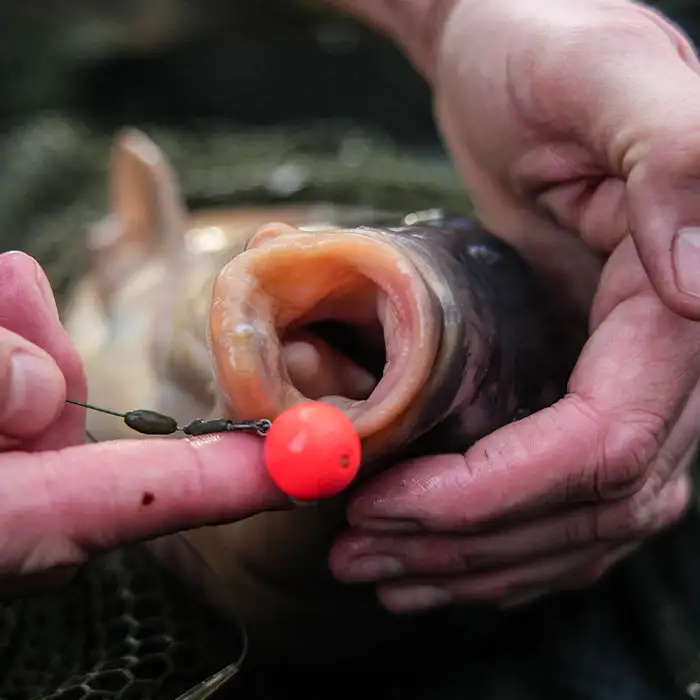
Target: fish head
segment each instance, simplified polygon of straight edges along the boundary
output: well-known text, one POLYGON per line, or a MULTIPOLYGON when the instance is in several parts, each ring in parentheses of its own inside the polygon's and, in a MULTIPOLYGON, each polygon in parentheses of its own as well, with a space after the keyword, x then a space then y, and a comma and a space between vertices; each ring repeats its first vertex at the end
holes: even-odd
POLYGON ((465 451, 480 438, 506 424, 523 418, 553 403, 565 394, 567 382, 581 348, 572 338, 585 338, 585 329, 578 328, 577 321, 562 316, 557 300, 553 298, 535 272, 513 248, 473 218, 449 216, 437 209, 408 215, 400 226, 393 227, 390 232, 397 244, 411 251, 413 261, 438 303, 442 316, 442 340, 431 378, 432 384, 425 392, 431 403, 425 405, 423 425, 428 425, 428 415, 433 418, 429 428, 412 445, 413 452, 426 453, 465 451), (444 385, 458 386, 457 392, 445 391, 444 385))
POLYGON ((413 409, 412 404, 430 374, 440 340, 440 314, 434 300, 409 258, 385 236, 368 229, 327 228, 307 230, 280 223, 266 225, 250 240, 246 250, 222 269, 215 282, 210 314, 209 341, 219 389, 227 412, 234 417, 273 419, 294 404, 310 399, 325 401, 341 408, 352 420, 362 439, 364 453, 386 452, 397 420, 413 409))
POLYGON ((324 228, 306 229, 278 222, 261 228, 249 241, 244 252, 225 265, 214 282, 209 325, 209 343, 222 402, 232 418, 274 418, 287 408, 304 400, 320 400, 339 406, 353 422, 362 439, 365 464, 400 454, 447 420, 452 438, 440 448, 465 448, 479 436, 544 403, 550 394, 551 348, 536 283, 515 252, 471 220, 435 219, 390 227, 324 228))

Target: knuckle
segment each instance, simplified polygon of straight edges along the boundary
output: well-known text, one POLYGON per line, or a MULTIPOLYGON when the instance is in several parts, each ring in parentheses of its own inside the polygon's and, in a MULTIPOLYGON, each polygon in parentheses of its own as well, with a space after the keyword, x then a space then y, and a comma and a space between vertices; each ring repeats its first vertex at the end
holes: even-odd
POLYGON ((583 500, 590 500, 590 493, 596 495, 595 490, 595 479, 592 478, 590 470, 585 468, 572 468, 567 471, 565 478, 565 483, 564 488, 567 495, 567 500, 572 503, 583 500))
POLYGON ((614 562, 609 559, 611 558, 600 557, 581 568, 577 577, 578 581, 583 584, 592 584, 600 580, 608 571, 614 562))
POLYGON ((627 415, 624 421, 614 421, 605 431, 602 447, 602 452, 596 471, 596 492, 601 499, 617 498, 634 492, 645 480, 651 467, 655 460, 668 430, 665 417, 646 411, 636 411, 627 415))
POLYGON ((700 151, 700 128, 697 123, 670 125, 665 129, 659 131, 645 141, 643 146, 637 146, 638 163, 637 167, 637 176, 652 183, 657 183, 663 178, 681 177, 687 175, 697 175, 697 156, 700 151), (640 152, 643 147, 644 153, 640 152))
POLYGON ((428 570, 428 562, 431 569, 435 570, 439 573, 445 573, 458 574, 480 567, 474 566, 475 562, 466 549, 458 546, 445 546, 431 555, 426 547, 424 568, 428 570))
POLYGON ((597 512, 596 539, 600 542, 638 542, 674 523, 683 516, 690 502, 692 489, 689 478, 684 477, 663 485, 659 478, 655 477, 647 482, 641 491, 612 506, 606 506, 597 512))
POLYGON ((674 523, 682 517, 690 501, 691 491, 690 481, 686 476, 667 484, 660 491, 656 488, 645 494, 640 494, 638 498, 630 499, 629 520, 631 528, 640 536, 653 534, 674 523))
MULTIPOLYGON (((563 484, 567 500, 572 503, 592 500, 591 498, 597 499, 598 495, 596 491, 597 467, 597 462, 591 463, 587 459, 582 465, 578 466, 573 465, 566 469, 563 484)), ((570 394, 569 399, 577 411, 580 422, 591 426, 595 432, 600 433, 605 432, 605 424, 601 415, 593 409, 591 405, 575 394, 570 394)))
POLYGON ((573 547, 599 540, 598 525, 598 521, 594 511, 585 511, 577 514, 568 521, 564 529, 564 537, 567 546, 573 547))

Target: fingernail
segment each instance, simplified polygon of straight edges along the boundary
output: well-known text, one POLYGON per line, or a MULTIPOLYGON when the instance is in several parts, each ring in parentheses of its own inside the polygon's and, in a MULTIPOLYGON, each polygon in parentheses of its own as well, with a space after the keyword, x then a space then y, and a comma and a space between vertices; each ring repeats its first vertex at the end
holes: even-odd
POLYGON ((11 372, 9 393, 5 405, 0 413, 0 419, 6 420, 19 414, 36 408, 36 402, 42 398, 51 403, 54 399, 46 394, 52 392, 57 385, 59 377, 56 366, 50 361, 23 351, 15 351, 11 357, 11 372))
POLYGON ((348 566, 344 568, 341 578, 347 581, 370 581, 382 578, 394 576, 401 574, 404 570, 402 563, 394 557, 383 555, 370 555, 359 557, 351 562, 348 566))
POLYGON ((54 294, 49 282, 44 272, 41 267, 37 264, 36 281, 38 288, 48 307, 55 319, 59 321, 59 314, 54 294))
POLYGON ((395 612, 406 612, 426 610, 448 603, 452 600, 452 595, 445 589, 427 585, 387 589, 380 595, 384 606, 395 612))
POLYGON ((362 529, 401 534, 408 534, 420 532, 423 528, 418 522, 408 520, 376 518, 364 520, 359 523, 355 526, 362 529))

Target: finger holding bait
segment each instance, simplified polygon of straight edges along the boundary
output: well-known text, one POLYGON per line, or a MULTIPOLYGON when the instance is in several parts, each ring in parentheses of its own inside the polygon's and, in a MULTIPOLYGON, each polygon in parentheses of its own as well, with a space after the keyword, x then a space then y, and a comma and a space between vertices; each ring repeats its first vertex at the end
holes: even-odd
POLYGON ((150 409, 137 409, 123 413, 113 411, 70 399, 65 402, 121 418, 128 427, 144 435, 169 435, 179 432, 189 436, 197 436, 227 432, 252 431, 265 438, 264 454, 266 467, 270 476, 280 490, 296 501, 314 501, 336 495, 349 486, 357 475, 361 464, 361 440, 353 424, 340 409, 329 404, 312 401, 303 402, 286 410, 272 422, 266 419, 254 421, 237 421, 221 418, 195 420, 181 427, 174 418, 150 409))

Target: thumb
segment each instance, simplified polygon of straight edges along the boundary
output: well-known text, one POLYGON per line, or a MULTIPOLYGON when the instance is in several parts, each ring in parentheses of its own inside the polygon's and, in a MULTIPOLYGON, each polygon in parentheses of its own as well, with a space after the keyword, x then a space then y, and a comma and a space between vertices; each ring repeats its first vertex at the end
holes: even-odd
POLYGON ((53 358, 41 349, 23 338, 4 328, 0 328, 0 446, 3 446, 7 438, 28 438, 37 436, 50 426, 63 409, 66 392, 65 378, 53 358))
POLYGON ((692 320, 700 320, 700 129, 697 116, 700 111, 700 65, 691 45, 681 33, 653 10, 639 9, 649 24, 643 28, 630 25, 627 38, 621 31, 601 35, 600 42, 589 47, 599 67, 607 52, 610 60, 598 76, 588 78, 588 91, 584 85, 575 93, 595 96, 582 101, 576 96, 578 111, 582 120, 578 125, 582 134, 586 134, 594 153, 603 150, 613 169, 626 183, 625 207, 628 228, 646 272, 655 290, 666 306, 676 313, 692 320))
POLYGON ((655 65, 637 66, 637 76, 625 90, 627 109, 622 112, 633 127, 628 134, 628 143, 622 159, 627 181, 626 198, 628 227, 642 263, 656 292, 669 309, 691 320, 700 320, 700 129, 697 118, 700 107, 700 67, 689 46, 682 43, 683 39, 677 36, 674 46, 685 60, 657 60, 655 65))
MULTIPOLYGON (((690 320, 700 320, 700 130, 697 125, 690 128, 680 127, 649 143, 647 156, 633 168, 628 179, 627 202, 629 230, 644 268, 656 292, 669 309, 690 320)), ((698 84, 697 109, 700 109, 700 78, 698 84)))
MULTIPOLYGON (((627 233, 631 233, 643 265, 657 294, 672 311, 693 320, 700 320, 700 226, 700 128, 697 115, 700 111, 700 64, 689 41, 661 15, 639 3, 622 2, 614 13, 604 4, 558 3, 523 11, 547 13, 546 40, 542 38, 542 23, 538 24, 525 78, 529 91, 523 88, 518 103, 533 122, 553 130, 557 141, 570 142, 590 153, 594 161, 585 166, 586 185, 594 184, 597 176, 611 175, 613 187, 586 188, 584 200, 597 191, 595 211, 607 210, 603 203, 616 191, 614 179, 625 185, 619 226, 612 220, 615 230, 602 247, 609 253, 627 233)), ((553 177, 558 180, 562 164, 557 161, 553 177)), ((591 215, 599 230, 608 224, 591 215)), ((541 185, 551 185, 545 172, 541 185)), ((578 220, 576 226, 585 228, 587 221, 578 220)))
POLYGON ((273 484, 264 466, 262 441, 252 436, 224 435, 193 439, 124 440, 69 447, 56 452, 26 453, 5 453, 0 458, 3 477, 0 483, 0 525, 3 535, 0 551, 0 568, 7 575, 30 571, 38 572, 80 563, 92 552, 109 549, 124 542, 155 537, 179 530, 242 519, 262 511, 284 507, 290 502, 273 484))

